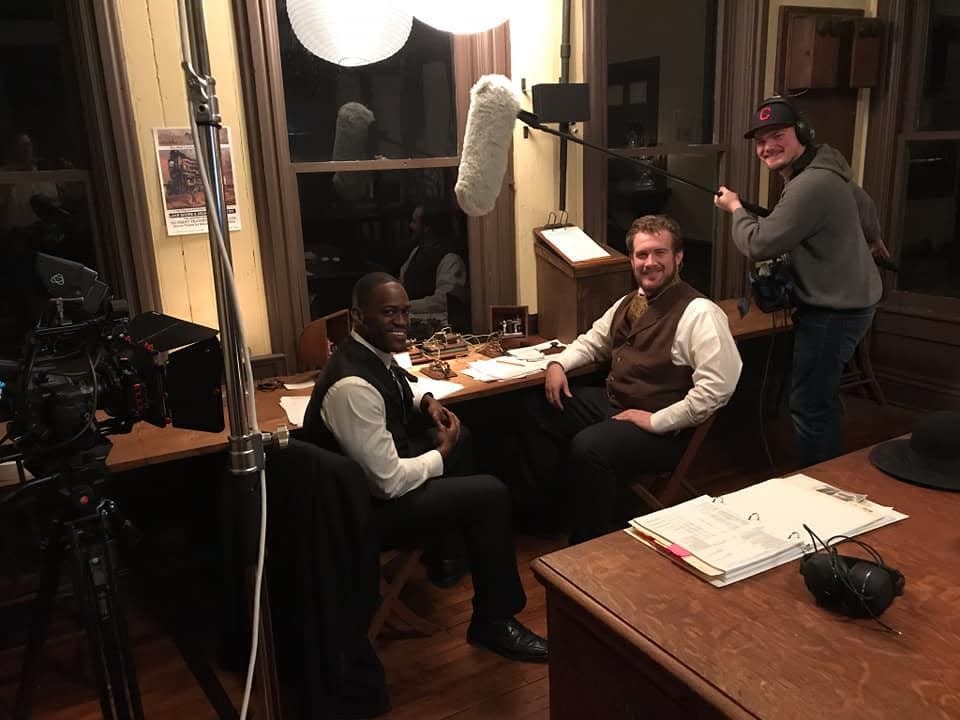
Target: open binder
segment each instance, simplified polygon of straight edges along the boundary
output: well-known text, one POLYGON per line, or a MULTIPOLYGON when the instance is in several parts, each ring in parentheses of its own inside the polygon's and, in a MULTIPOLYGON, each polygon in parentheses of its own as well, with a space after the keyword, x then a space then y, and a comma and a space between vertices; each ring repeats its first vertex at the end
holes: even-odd
POLYGON ((839 535, 854 536, 905 519, 907 515, 868 500, 864 496, 846 492, 802 474, 782 478, 775 478, 727 495, 715 497, 705 495, 675 506, 633 519, 626 533, 716 586, 722 587, 797 559, 814 550, 809 536, 803 528, 806 524, 823 540, 839 535))

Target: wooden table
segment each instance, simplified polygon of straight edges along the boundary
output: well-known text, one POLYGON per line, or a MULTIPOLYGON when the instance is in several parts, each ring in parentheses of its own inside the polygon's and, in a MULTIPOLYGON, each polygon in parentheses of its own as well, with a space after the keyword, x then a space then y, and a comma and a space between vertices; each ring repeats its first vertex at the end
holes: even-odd
MULTIPOLYGON (((108 458, 108 465, 112 471, 123 471, 184 458, 221 451, 227 448, 228 432, 210 433, 178 429, 173 427, 161 428, 140 422, 129 434, 110 436, 114 446, 108 458)), ((511 380, 486 383, 478 381, 460 372, 471 360, 488 359, 476 353, 466 357, 450 360, 451 367, 459 374, 452 381, 464 385, 464 389, 444 400, 444 404, 454 404, 537 386, 543 382, 542 373, 511 380)), ((733 335, 738 341, 790 329, 784 324, 782 317, 764 314, 753 304, 745 317, 741 319, 736 307, 737 298, 718 302, 727 313, 733 335)), ((272 391, 257 391, 255 399, 259 424, 262 430, 272 432, 280 425, 289 422, 278 402, 283 395, 309 395, 310 390, 294 391, 279 389, 272 391)), ((578 373, 587 373, 596 367, 581 368, 578 373)))
POLYGON ((863 539, 873 545, 888 563, 906 574, 905 596, 897 598, 882 618, 903 635, 890 634, 868 620, 849 620, 815 607, 794 562, 724 588, 716 589, 620 532, 547 555, 534 562, 534 572, 547 589, 550 654, 550 706, 552 719, 577 718, 846 718, 960 718, 960 495, 898 483, 871 466, 864 449, 805 471, 815 478, 857 492, 911 515, 910 519, 867 534, 863 539))

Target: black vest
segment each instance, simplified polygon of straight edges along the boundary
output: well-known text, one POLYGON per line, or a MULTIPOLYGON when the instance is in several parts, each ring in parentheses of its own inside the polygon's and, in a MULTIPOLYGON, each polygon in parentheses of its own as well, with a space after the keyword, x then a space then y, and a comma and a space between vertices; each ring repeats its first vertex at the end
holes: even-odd
POLYGON ((428 244, 421 244, 408 265, 401 280, 410 300, 416 300, 433 295, 436 289, 436 274, 441 259, 451 251, 442 245, 428 244))
POLYGON ((360 377, 374 387, 383 398, 386 414, 386 428, 392 435, 399 457, 411 457, 416 454, 411 446, 411 421, 415 412, 412 407, 404 407, 402 393, 393 376, 378 356, 351 337, 344 342, 334 354, 316 383, 305 413, 302 437, 320 446, 339 452, 342 451, 333 434, 323 421, 321 412, 323 400, 328 390, 340 380, 349 377, 360 377))

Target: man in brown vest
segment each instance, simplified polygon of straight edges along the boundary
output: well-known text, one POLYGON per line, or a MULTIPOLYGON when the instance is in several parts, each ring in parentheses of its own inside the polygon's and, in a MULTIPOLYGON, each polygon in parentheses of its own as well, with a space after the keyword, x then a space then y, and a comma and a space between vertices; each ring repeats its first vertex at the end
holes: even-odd
POLYGON ((620 299, 546 367, 545 396, 536 396, 527 447, 539 487, 564 479, 573 544, 621 527, 616 507, 619 487, 643 473, 669 471, 678 463, 691 434, 690 430, 727 403, 736 386, 742 365, 724 311, 678 277, 683 258, 682 240, 678 223, 663 215, 641 217, 632 223, 625 240, 638 290, 620 299), (568 384, 566 371, 593 362, 611 362, 604 387, 568 384))

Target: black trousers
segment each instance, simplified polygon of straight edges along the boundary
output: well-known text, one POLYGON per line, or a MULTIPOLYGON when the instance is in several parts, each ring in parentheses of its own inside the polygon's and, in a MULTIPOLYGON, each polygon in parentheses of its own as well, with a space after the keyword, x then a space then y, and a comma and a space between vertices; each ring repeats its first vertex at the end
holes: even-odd
POLYGON ((610 419, 621 410, 610 404, 604 387, 574 385, 571 389, 572 398, 562 398, 564 408, 561 412, 547 402, 542 390, 533 391, 526 397, 527 421, 524 427, 524 443, 527 462, 540 488, 552 497, 554 508, 565 515, 566 524, 570 527, 570 543, 578 543, 623 527, 622 511, 616 506, 623 486, 643 474, 670 471, 676 466, 691 436, 689 431, 660 435, 649 433, 630 422, 610 419))
MULTIPOLYGON (((383 547, 434 546, 438 543, 448 547, 452 540, 462 542, 472 575, 474 590, 474 613, 481 618, 500 620, 510 618, 524 608, 526 598, 518 573, 512 533, 510 494, 505 485, 492 475, 472 474, 447 474, 430 480, 399 498, 374 502, 374 514, 383 547)), ((470 434, 462 433, 461 441, 445 464, 445 470, 453 472, 472 464, 469 450, 470 434)))

